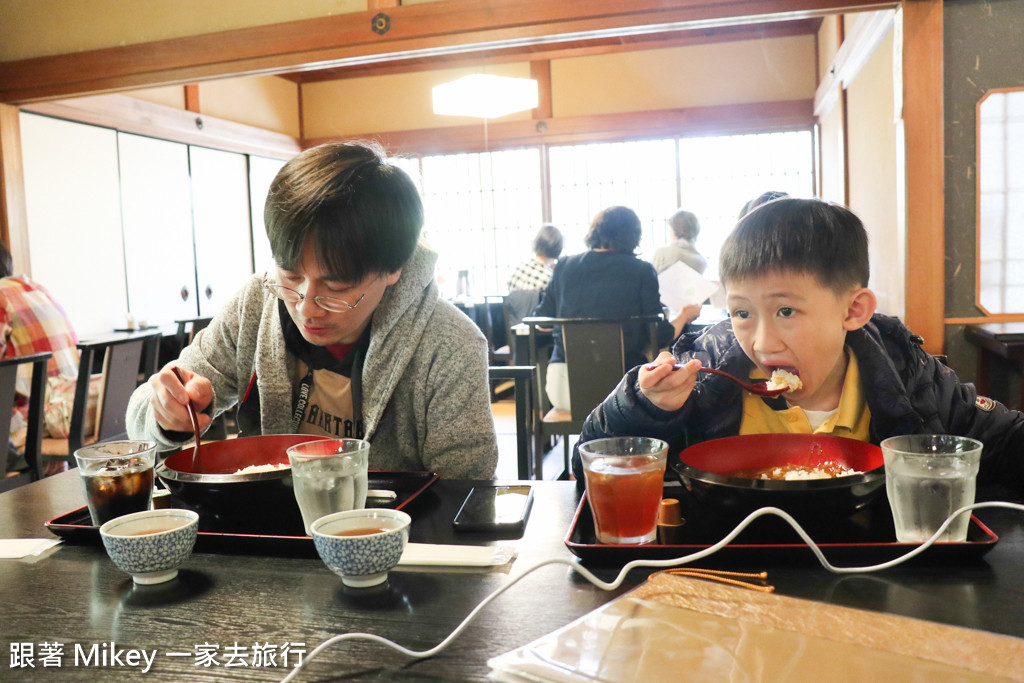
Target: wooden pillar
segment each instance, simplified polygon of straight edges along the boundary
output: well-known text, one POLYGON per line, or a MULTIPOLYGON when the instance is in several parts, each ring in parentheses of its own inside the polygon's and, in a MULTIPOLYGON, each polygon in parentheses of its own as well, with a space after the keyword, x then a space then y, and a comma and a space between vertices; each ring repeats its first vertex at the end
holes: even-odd
POLYGON ((902 65, 903 116, 905 139, 907 257, 906 274, 906 322, 909 328, 924 338, 926 351, 935 355, 943 352, 945 303, 944 273, 945 249, 944 228, 945 212, 944 191, 944 133, 943 12, 941 0, 903 0, 902 5, 903 54, 902 65))
POLYGON ((15 274, 30 274, 30 266, 24 178, 22 161, 19 110, 17 106, 0 104, 0 237, 7 246, 12 255, 15 274))

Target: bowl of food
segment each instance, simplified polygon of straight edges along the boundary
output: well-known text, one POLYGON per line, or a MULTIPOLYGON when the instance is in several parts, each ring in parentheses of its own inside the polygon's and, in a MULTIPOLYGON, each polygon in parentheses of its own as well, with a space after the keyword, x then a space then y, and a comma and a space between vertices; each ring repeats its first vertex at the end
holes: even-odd
POLYGON ((182 509, 162 509, 137 512, 117 517, 104 523, 99 530, 103 544, 111 560, 125 573, 131 574, 135 583, 146 585, 166 582, 178 576, 178 567, 190 556, 197 537, 197 527, 199 516, 194 511, 182 509))
POLYGON ((298 434, 287 434, 237 438, 201 444, 198 457, 193 460, 194 448, 188 448, 168 457, 156 467, 156 476, 181 505, 200 513, 204 529, 227 531, 239 533, 302 533, 302 519, 294 495, 287 449, 298 444, 325 438, 298 434))
POLYGON ((838 515, 849 516, 869 504, 884 490, 885 478, 881 449, 875 444, 825 435, 787 434, 758 434, 723 438, 699 443, 670 458, 671 467, 690 495, 692 504, 715 508, 720 513, 741 517, 761 507, 779 507, 802 521, 838 515))

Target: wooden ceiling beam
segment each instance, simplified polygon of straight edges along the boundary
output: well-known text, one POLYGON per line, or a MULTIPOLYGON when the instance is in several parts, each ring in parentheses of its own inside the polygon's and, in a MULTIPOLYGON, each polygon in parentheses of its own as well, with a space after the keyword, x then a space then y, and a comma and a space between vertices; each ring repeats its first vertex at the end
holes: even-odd
POLYGON ((695 45, 816 34, 821 22, 820 18, 769 23, 716 27, 588 40, 568 41, 564 43, 523 46, 453 55, 443 55, 329 68, 311 71, 278 74, 298 84, 443 69, 479 67, 483 58, 490 64, 559 59, 641 50, 662 49, 695 45))
POLYGON ((716 0, 546 0, 442 0, 437 2, 352 13, 144 43, 0 63, 0 102, 18 103, 162 85, 180 85, 224 77, 308 71, 331 67, 571 41, 610 38, 676 30, 810 18, 836 13, 895 7, 896 0, 716 0))

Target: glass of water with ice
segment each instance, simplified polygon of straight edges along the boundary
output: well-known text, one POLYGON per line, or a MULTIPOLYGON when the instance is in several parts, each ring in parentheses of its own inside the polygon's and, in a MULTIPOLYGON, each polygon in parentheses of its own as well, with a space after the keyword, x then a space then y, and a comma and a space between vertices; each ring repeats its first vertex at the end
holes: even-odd
POLYGON ((364 508, 367 494, 368 462, 370 443, 360 439, 343 438, 312 441, 289 447, 287 452, 291 466, 294 493, 301 512, 306 533, 311 536, 311 524, 321 517, 337 512, 364 508))
MULTIPOLYGON (((982 450, 982 442, 970 438, 950 435, 919 434, 891 437, 881 443, 885 465, 887 494, 893 515, 897 540, 906 543, 921 543, 929 539, 955 510, 974 502, 976 481, 982 450)), ((937 540, 941 542, 965 542, 971 513, 967 511, 958 516, 937 540)))

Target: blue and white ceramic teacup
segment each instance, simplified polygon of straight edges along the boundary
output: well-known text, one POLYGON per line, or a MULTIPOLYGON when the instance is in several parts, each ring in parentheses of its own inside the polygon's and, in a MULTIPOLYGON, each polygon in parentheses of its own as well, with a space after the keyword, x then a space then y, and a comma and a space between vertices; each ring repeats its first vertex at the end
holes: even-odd
POLYGON ((178 568, 190 555, 196 540, 199 515, 191 510, 179 509, 154 509, 121 516, 104 523, 100 528, 100 534, 108 555, 121 570, 132 575, 136 584, 156 584, 171 580, 177 576, 178 568))
POLYGON ((368 508, 334 513, 322 517, 313 522, 311 529, 317 551, 323 561, 331 571, 340 576, 346 586, 362 588, 374 586, 384 582, 390 569, 397 565, 407 543, 411 518, 405 512, 389 509, 368 508))

